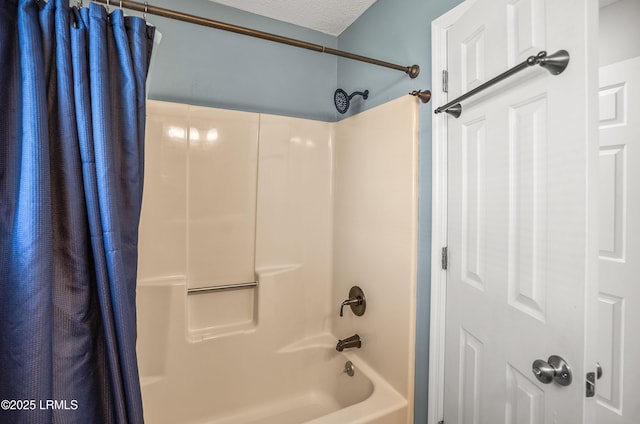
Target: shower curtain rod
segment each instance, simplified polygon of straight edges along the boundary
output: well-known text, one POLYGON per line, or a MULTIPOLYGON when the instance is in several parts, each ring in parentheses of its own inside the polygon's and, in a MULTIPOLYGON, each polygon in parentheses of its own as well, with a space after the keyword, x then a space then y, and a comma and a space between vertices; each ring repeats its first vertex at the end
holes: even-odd
POLYGON ((355 54, 295 39, 261 31, 204 18, 172 10, 130 0, 91 0, 98 3, 115 6, 167 18, 235 33, 306 49, 368 63, 392 69, 401 71, 407 74, 413 79, 419 75, 420 69, 419 65, 403 66, 355 54))

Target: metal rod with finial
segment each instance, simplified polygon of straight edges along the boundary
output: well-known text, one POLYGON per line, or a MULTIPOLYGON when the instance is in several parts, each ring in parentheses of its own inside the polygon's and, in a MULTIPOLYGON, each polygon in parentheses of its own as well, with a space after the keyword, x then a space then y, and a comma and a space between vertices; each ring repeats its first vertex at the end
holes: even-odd
POLYGON ((428 90, 423 90, 425 91, 419 90, 414 90, 408 94, 415 96, 420 99, 422 103, 426 103, 430 101, 431 97, 431 92, 428 90))

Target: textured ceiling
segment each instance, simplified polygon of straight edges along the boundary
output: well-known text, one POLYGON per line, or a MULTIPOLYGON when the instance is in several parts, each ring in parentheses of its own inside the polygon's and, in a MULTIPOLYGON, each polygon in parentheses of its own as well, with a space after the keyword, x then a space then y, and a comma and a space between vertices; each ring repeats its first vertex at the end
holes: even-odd
POLYGON ((338 36, 377 0, 210 0, 216 3, 222 4, 256 14, 316 30, 334 36, 338 36))

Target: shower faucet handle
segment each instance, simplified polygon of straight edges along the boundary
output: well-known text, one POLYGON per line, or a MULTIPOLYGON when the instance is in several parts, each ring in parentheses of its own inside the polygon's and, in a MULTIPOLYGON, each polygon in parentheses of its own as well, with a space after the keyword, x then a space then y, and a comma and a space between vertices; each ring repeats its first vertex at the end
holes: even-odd
POLYGON ((366 309, 366 301, 365 296, 361 288, 357 286, 352 286, 349 292, 349 299, 342 302, 339 314, 341 318, 343 315, 343 310, 346 305, 350 306, 353 313, 357 316, 362 316, 366 309))
POLYGON ((362 300, 363 299, 354 298, 356 299, 348 299, 344 301, 341 303, 340 312, 340 317, 344 316, 343 315, 343 312, 344 306, 348 306, 346 305, 353 306, 358 306, 361 304, 362 300))

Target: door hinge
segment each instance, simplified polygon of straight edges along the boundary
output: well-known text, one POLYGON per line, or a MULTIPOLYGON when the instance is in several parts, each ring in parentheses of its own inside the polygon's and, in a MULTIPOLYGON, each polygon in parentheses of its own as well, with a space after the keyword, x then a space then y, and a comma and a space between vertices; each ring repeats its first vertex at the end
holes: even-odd
POLYGON ((445 422, 446 421, 442 420, 437 423, 439 424, 445 424, 445 422))
POLYGON ((447 70, 443 70, 442 73, 442 90, 444 93, 448 93, 448 72, 447 70))
POLYGON ((447 247, 443 247, 442 250, 441 264, 443 270, 447 270, 448 264, 448 249, 447 247))

